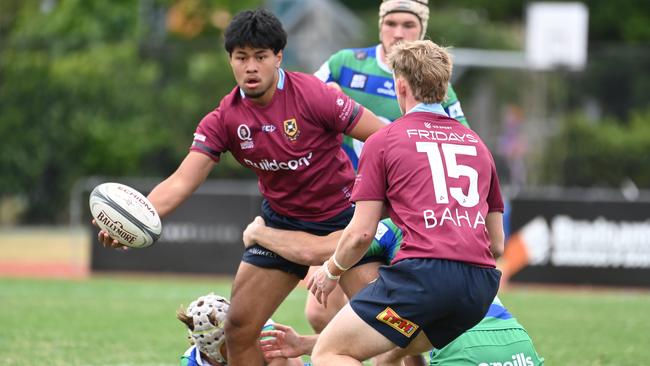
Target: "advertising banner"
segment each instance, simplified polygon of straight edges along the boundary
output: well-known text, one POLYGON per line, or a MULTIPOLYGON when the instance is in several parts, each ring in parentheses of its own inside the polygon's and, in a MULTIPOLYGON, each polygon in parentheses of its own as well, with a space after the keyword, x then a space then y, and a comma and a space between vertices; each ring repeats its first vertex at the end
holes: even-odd
POLYGON ((510 217, 512 232, 506 243, 506 252, 502 258, 504 276, 512 281, 531 282, 634 286, 650 286, 650 201, 629 201, 608 196, 595 197, 587 191, 580 193, 566 191, 560 194, 541 196, 519 196, 511 201, 510 217))

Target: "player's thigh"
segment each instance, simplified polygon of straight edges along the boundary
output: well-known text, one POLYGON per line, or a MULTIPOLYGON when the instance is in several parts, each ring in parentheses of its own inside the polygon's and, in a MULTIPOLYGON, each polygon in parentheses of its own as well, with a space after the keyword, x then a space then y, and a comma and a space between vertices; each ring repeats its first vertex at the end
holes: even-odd
POLYGON ((375 280, 378 276, 378 270, 382 263, 378 262, 369 262, 354 267, 344 273, 341 278, 340 282, 340 286, 348 297, 352 297, 371 282, 375 280))
POLYGON ((314 295, 310 291, 308 293, 305 305, 305 314, 309 322, 312 326, 316 333, 320 333, 336 314, 347 302, 347 298, 339 286, 337 286, 332 293, 329 294, 327 303, 328 303, 327 309, 321 304, 320 304, 314 295))
POLYGON ((391 350, 383 354, 376 356, 373 362, 373 366, 379 366, 397 364, 405 366, 426 366, 427 364, 426 360, 421 354, 405 356, 405 350, 398 347, 396 347, 391 350))
POLYGON ((239 327, 248 326, 254 327, 259 330, 287 296, 295 287, 299 281, 298 277, 280 270, 258 267, 245 262, 241 262, 233 283, 231 293, 231 303, 228 314, 228 319, 231 324, 239 327))
POLYGON ((313 356, 317 358, 327 354, 337 354, 350 356, 358 360, 365 360, 377 355, 385 352, 396 346, 393 343, 367 324, 355 313, 349 305, 346 305, 332 320, 320 335, 314 348, 313 356))

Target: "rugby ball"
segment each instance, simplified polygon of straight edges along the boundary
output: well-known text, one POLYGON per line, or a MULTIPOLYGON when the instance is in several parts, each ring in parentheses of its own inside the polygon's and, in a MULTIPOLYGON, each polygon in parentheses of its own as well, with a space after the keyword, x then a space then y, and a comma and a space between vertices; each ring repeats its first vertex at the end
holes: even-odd
POLYGON ((135 248, 142 248, 150 246, 158 240, 162 231, 161 219, 154 207, 146 197, 136 190, 126 185, 118 183, 104 183, 95 187, 89 196, 89 203, 91 214, 100 228, 109 233, 111 237, 117 240, 123 245, 135 248))

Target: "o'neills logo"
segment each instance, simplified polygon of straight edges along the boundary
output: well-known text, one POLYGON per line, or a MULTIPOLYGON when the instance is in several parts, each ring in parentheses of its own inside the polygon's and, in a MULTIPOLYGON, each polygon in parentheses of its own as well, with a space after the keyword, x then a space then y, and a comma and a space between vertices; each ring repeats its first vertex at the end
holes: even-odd
POLYGON ((396 312, 389 307, 386 308, 386 309, 377 315, 376 319, 390 326, 405 336, 410 338, 413 334, 419 327, 419 326, 412 322, 406 319, 401 318, 396 312))
POLYGON ((534 366, 535 364, 533 361, 531 356, 527 356, 523 353, 518 353, 511 356, 511 360, 506 361, 486 362, 479 363, 477 366, 534 366))
POLYGON ((155 211, 153 207, 145 200, 138 194, 122 186, 117 186, 118 190, 122 191, 128 195, 130 197, 134 199, 147 209, 152 216, 155 216, 155 211))
POLYGON ((97 220, 102 223, 114 234, 118 235, 123 241, 133 244, 136 239, 135 235, 125 230, 120 222, 112 220, 103 210, 97 215, 97 220))

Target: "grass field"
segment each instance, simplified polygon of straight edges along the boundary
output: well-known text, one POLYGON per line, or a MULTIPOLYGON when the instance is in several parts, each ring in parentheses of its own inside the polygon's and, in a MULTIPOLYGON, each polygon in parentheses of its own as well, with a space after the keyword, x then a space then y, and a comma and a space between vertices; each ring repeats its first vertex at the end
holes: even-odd
MULTIPOLYGON (((136 365, 141 366, 178 365, 178 359, 188 345, 184 326, 175 319, 175 310, 182 304, 186 305, 197 296, 211 291, 229 296, 229 279, 192 278, 165 276, 102 276, 84 280, 0 279, 0 366, 21 365, 136 365)), ((546 365, 643 365, 650 361, 650 292, 634 291, 511 287, 501 295, 503 302, 528 330, 535 342, 539 353, 546 358, 546 365)), ((306 291, 301 288, 294 291, 274 316, 274 320, 292 325, 301 332, 310 332, 302 313, 306 291)))

